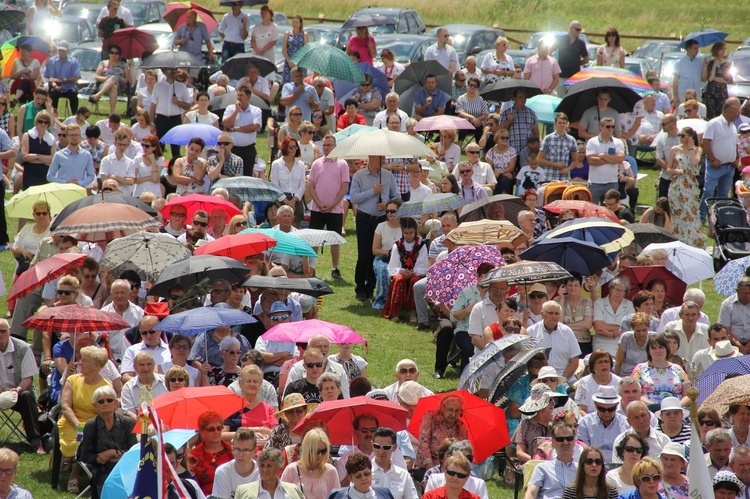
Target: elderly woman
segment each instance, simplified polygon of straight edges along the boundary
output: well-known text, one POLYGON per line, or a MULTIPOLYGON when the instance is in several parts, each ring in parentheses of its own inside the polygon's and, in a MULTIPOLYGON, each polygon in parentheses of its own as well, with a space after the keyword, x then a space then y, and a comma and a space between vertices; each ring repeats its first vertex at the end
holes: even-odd
POLYGON ((32 206, 33 224, 25 224, 16 236, 15 240, 10 248, 17 263, 15 273, 16 277, 29 268, 29 264, 36 254, 37 250, 42 239, 49 236, 49 229, 51 222, 51 210, 49 204, 42 199, 35 202, 32 206))
POLYGON ((174 365, 165 373, 165 384, 167 389, 171 392, 190 386, 190 376, 188 372, 185 368, 174 365))
POLYGON ((343 399, 341 388, 341 379, 336 373, 323 373, 318 379, 316 385, 323 401, 331 401, 343 399))
MULTIPOLYGON (((634 313, 645 313, 649 320, 647 324, 649 331, 655 331, 658 329, 659 319, 657 315, 654 311, 654 294, 647 290, 640 290, 633 297, 632 302, 636 312, 634 313)), ((621 332, 633 331, 631 320, 634 314, 625 317, 621 325, 621 332)), ((653 256, 653 254, 647 256, 653 256)))
POLYGON ((514 78, 519 78, 520 74, 516 72, 514 62, 511 56, 506 53, 508 46, 508 40, 503 36, 496 38, 495 45, 495 53, 489 53, 485 56, 481 65, 481 69, 485 77, 486 84, 490 84, 500 80, 514 78))
MULTIPOLYGON (((699 433, 699 438, 702 445, 702 448, 700 452, 707 453, 706 441, 707 435, 710 431, 718 428, 722 428, 722 420, 716 409, 701 407, 698 411, 697 418, 699 433)), ((691 452, 690 440, 684 444, 686 457, 689 460, 691 452)))
POLYGON ((440 131, 440 139, 438 145, 438 154, 440 155, 440 159, 445 162, 447 168, 452 171, 455 166, 461 161, 461 149, 458 145, 454 143, 457 133, 456 129, 448 129, 440 131))
POLYGON ((750 427, 750 407, 742 405, 733 404, 729 406, 728 414, 731 422, 731 428, 729 431, 732 442, 732 448, 750 446, 750 442, 748 439, 748 434, 750 427))
POLYGON ((298 434, 294 433, 294 429, 297 425, 307 413, 308 405, 301 394, 297 393, 292 393, 283 398, 282 408, 274 415, 278 420, 278 424, 271 429, 270 435, 266 443, 266 448, 273 448, 281 450, 290 445, 299 443, 302 439, 298 434))
POLYGON ((242 398, 249 404, 245 408, 230 416, 225 422, 231 433, 241 426, 244 427, 249 427, 255 431, 257 437, 264 439, 271 433, 271 428, 275 426, 278 422, 274 415, 274 409, 268 404, 261 401, 258 397, 263 376, 263 372, 257 365, 249 365, 242 368, 240 372, 239 379, 242 398))
POLYGON ((534 236, 538 237, 547 231, 547 220, 545 211, 542 209, 537 207, 538 194, 536 189, 526 189, 520 197, 529 210, 535 212, 535 223, 534 236))
POLYGON ((300 149, 298 140, 293 137, 285 137, 281 143, 280 149, 282 157, 274 161, 271 166, 271 182, 277 186, 285 195, 284 199, 280 201, 284 204, 290 206, 294 211, 295 215, 294 222, 294 226, 298 228, 302 220, 304 213, 304 197, 306 186, 306 171, 304 163, 300 159, 300 149))
POLYGON ((55 139, 50 130, 52 122, 52 116, 45 110, 41 110, 34 118, 34 127, 24 134, 21 139, 21 158, 23 166, 23 190, 36 185, 44 185, 48 183, 47 174, 51 161, 57 150, 55 139))
POLYGON ((447 458, 445 464, 445 485, 441 487, 433 489, 425 493, 422 497, 424 499, 479 499, 478 495, 472 492, 465 490, 464 487, 471 473, 471 463, 462 452, 455 452, 447 458))
POLYGON ((100 497, 102 488, 107 477, 124 453, 128 450, 137 442, 136 436, 133 432, 135 420, 117 413, 119 404, 117 396, 113 388, 107 384, 93 391, 92 405, 98 413, 95 417, 86 422, 79 451, 79 459, 86 463, 92 471, 92 477, 91 486, 93 499, 100 497))
POLYGON ((642 400, 648 404, 660 404, 665 397, 673 396, 681 399, 684 406, 688 403, 687 392, 691 384, 689 379, 682 367, 667 361, 668 347, 665 335, 660 333, 650 336, 647 341, 647 362, 636 365, 632 373, 632 377, 639 382, 642 388, 642 400))
POLYGON ((394 322, 399 322, 399 313, 403 311, 409 311, 414 309, 414 301, 413 288, 415 283, 420 280, 427 274, 428 266, 428 247, 418 234, 418 226, 414 218, 400 218, 402 237, 392 246, 388 268, 388 273, 391 278, 389 290, 382 316, 394 322))
POLYGON ((298 485, 307 499, 326 499, 334 488, 338 488, 340 484, 336 468, 328 462, 330 454, 330 443, 326 432, 320 428, 314 428, 305 435, 299 450, 299 461, 286 467, 281 476, 281 481, 298 485))
MULTIPOLYGON (((82 433, 85 423, 97 415, 91 403, 95 391, 102 386, 110 386, 100 373, 101 369, 108 363, 107 350, 92 346, 81 348, 78 366, 81 370, 80 374, 73 374, 69 375, 63 387, 61 398, 61 409, 62 415, 58 422, 60 438, 60 449, 64 458, 74 458, 79 441, 78 434, 82 433)), ((68 483, 68 492, 79 493, 78 482, 80 467, 74 464, 68 483)))
POLYGON ((737 475, 733 472, 728 470, 722 470, 717 472, 713 480, 713 488, 715 499, 732 499, 744 497, 746 486, 743 481, 739 479, 737 475))
POLYGON ((624 297, 630 293, 630 283, 628 279, 622 278, 616 278, 609 282, 609 296, 598 299, 594 304, 594 312, 593 323, 595 334, 593 341, 593 348, 605 350, 615 356, 621 333, 621 323, 626 316, 635 312, 632 302, 624 297))
POLYGON ((583 296, 581 292, 583 279, 580 273, 573 271, 571 274, 571 278, 565 281, 564 285, 560 287, 559 294, 555 300, 560 304, 563 310, 562 318, 562 322, 573 330, 574 334, 584 356, 592 352, 591 333, 594 312, 592 300, 588 297, 583 296))
POLYGON ((688 464, 684 454, 684 448, 681 444, 672 442, 666 445, 660 453, 660 459, 664 469, 661 486, 659 488, 659 492, 671 499, 686 499, 690 498, 688 478, 681 472, 688 464))
POLYGON ((516 447, 516 458, 522 463, 530 461, 536 450, 537 439, 549 436, 549 424, 551 423, 553 411, 555 407, 555 402, 546 392, 539 397, 535 399, 530 396, 520 408, 520 412, 526 416, 517 427, 514 432, 511 441, 516 447))
POLYGON ((666 496, 659 492, 663 470, 662 465, 655 460, 649 457, 645 457, 633 466, 632 479, 636 490, 619 495, 620 499, 665 499, 666 496))
MULTIPOLYGON (((158 365, 157 372, 162 373, 168 373, 171 368, 176 366, 184 369, 188 374, 188 378, 184 386, 203 386, 208 384, 207 378, 199 370, 187 363, 191 348, 191 341, 189 336, 178 334, 173 335, 168 344, 170 352, 171 360, 158 365)), ((169 382, 168 375, 165 382, 169 382)))
MULTIPOLYGON (((240 349, 243 354, 252 348, 245 336, 238 336, 232 332, 229 326, 222 326, 198 335, 193 343, 189 358, 197 362, 211 364, 205 368, 206 375, 211 366, 216 367, 220 367, 224 364, 224 360, 221 356, 220 351, 220 343, 226 338, 232 336, 236 337, 240 342, 240 349)), ((224 302, 223 304, 216 304, 222 308, 232 308, 224 302)), ((231 292, 231 286, 227 283, 228 288, 227 295, 231 292)))
POLYGON ((359 497, 371 499, 392 499, 393 495, 389 489, 385 487, 372 487, 372 470, 373 464, 370 457, 360 452, 354 452, 348 458, 345 467, 351 486, 342 488, 331 493, 328 499, 346 499, 354 497, 359 497))
POLYGON ((618 495, 617 489, 607 482, 606 473, 606 468, 602 452, 596 447, 587 447, 581 454, 578 464, 578 468, 573 483, 564 488, 562 498, 565 499, 617 499, 618 495))
POLYGON ((101 84, 100 90, 89 97, 89 102, 97 103, 105 93, 109 96, 110 114, 114 114, 117 101, 117 94, 127 92, 128 84, 132 82, 131 75, 131 67, 126 60, 121 58, 122 50, 119 46, 112 44, 104 48, 108 50, 109 58, 99 63, 96 72, 96 81, 101 84))
POLYGON ((445 438, 455 438, 459 440, 464 440, 468 438, 468 430, 464 422, 459 419, 462 411, 463 399, 457 396, 449 396, 442 399, 438 410, 427 411, 421 422, 419 434, 419 445, 417 451, 416 461, 414 465, 414 469, 427 469, 439 465, 438 448, 445 438))
POLYGON ((648 314, 641 312, 637 312, 628 320, 633 331, 624 332, 620 338, 615 359, 615 366, 614 370, 615 374, 622 376, 629 376, 632 372, 636 365, 647 361, 647 353, 646 346, 650 331, 650 324, 653 318, 648 314))
POLYGON ((201 442, 190 451, 189 464, 189 470, 194 476, 204 494, 211 495, 216 470, 220 465, 231 461, 233 457, 232 444, 228 441, 222 440, 222 433, 224 429, 223 422, 221 415, 214 411, 206 411, 198 417, 198 431, 201 442))
POLYGON ((388 270, 388 265, 394 244, 402 238, 402 233, 400 220, 395 215, 402 203, 400 197, 387 201, 385 208, 386 216, 386 220, 378 224, 375 230, 372 247, 372 252, 375 257, 373 260, 373 268, 376 278, 376 296, 372 303, 372 308, 379 310, 384 309, 388 293, 391 279, 388 270))
POLYGON ((11 498, 18 499, 33 499, 33 495, 28 491, 13 483, 13 481, 18 471, 19 456, 12 450, 8 448, 0 448, 0 468, 4 471, 0 476, 0 497, 7 499, 11 498))
POLYGON ((219 385, 228 386, 239 377, 240 372, 239 359, 241 354, 240 341, 235 337, 230 336, 223 339, 219 345, 219 353, 223 361, 222 366, 212 367, 208 373, 209 385, 219 385))
POLYGON ((280 481, 279 477, 284 467, 284 459, 282 454, 278 449, 266 448, 260 454, 257 459, 258 466, 260 477, 259 481, 238 486, 233 499, 255 499, 259 497, 276 497, 278 489, 281 489, 279 496, 291 499, 306 499, 299 487, 293 484, 280 481))
POLYGON ((596 393, 600 386, 611 386, 617 388, 619 382, 621 378, 617 375, 612 374, 612 370, 614 362, 612 355, 608 352, 603 350, 596 350, 589 356, 589 369, 591 373, 585 376, 578 381, 576 391, 575 400, 580 410, 584 413, 595 412, 595 405, 592 398, 596 393))
POLYGON ((624 494, 635 490, 635 486, 633 483, 633 467, 644 457, 648 455, 649 448, 647 442, 636 432, 630 429, 614 448, 614 452, 622 461, 622 465, 618 468, 609 471, 606 476, 609 483, 614 486, 619 494, 624 494))

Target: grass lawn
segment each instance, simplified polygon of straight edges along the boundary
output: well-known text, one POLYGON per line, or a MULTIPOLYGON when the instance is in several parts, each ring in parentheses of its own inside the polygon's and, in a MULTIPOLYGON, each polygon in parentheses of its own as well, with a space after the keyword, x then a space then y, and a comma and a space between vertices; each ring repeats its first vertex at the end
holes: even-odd
MULTIPOLYGON (((414 359, 423 371, 420 382, 436 392, 455 389, 459 373, 449 367, 445 379, 438 380, 432 379, 435 349, 431 333, 418 332, 406 323, 396 324, 381 318, 377 311, 355 299, 353 275, 356 262, 356 231, 351 214, 346 226, 348 244, 342 245, 340 270, 343 276, 342 282, 330 278, 331 264, 328 250, 320 257, 317 276, 327 281, 336 292, 332 295, 326 296, 320 316, 323 320, 349 325, 368 340, 369 352, 359 345, 355 349, 355 353, 364 356, 369 363, 368 373, 374 385, 382 387, 393 382, 395 365, 400 359, 407 357, 414 359)), ((12 438, 8 446, 22 454, 16 483, 30 490, 35 498, 42 499, 62 497, 66 492, 52 490, 49 485, 50 477, 47 458, 30 454, 28 445, 12 438)), ((649 176, 638 183, 641 190, 639 204, 652 204, 654 200, 654 182, 657 176, 655 170, 643 170, 649 176)), ((703 283, 703 289, 707 295, 707 302, 704 310, 713 320, 717 317, 719 306, 724 297, 714 294, 713 284, 710 280, 703 283)), ((15 263, 10 251, 0 252, 0 269, 7 286, 10 290, 15 263)), ((487 484, 491 498, 511 498, 514 490, 497 477, 487 484)), ((90 123, 104 118, 109 106, 104 102, 99 109, 100 113, 92 115, 90 123)), ((258 137, 259 153, 267 160, 268 152, 265 137, 258 137)), ((15 234, 16 220, 9 218, 9 229, 11 237, 15 234)), ((0 304, 0 317, 5 314, 8 305, 0 304)), ((60 482, 64 491, 67 478, 65 474, 60 482)), ((124 104, 118 103, 118 111, 123 111, 124 104)))

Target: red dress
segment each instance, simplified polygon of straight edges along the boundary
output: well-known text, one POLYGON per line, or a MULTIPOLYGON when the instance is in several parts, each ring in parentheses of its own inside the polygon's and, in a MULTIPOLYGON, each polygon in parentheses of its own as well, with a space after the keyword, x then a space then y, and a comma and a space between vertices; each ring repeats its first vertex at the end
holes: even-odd
MULTIPOLYGON (((408 311, 414 309, 414 302, 413 287, 415 283, 422 279, 423 276, 416 275, 408 279, 401 274, 397 274, 391 278, 389 292, 384 309, 381 313, 383 317, 390 319, 396 316, 402 311, 408 311)), ((425 243, 418 235, 411 251, 406 250, 404 246, 404 238, 397 240, 396 247, 399 253, 401 268, 409 270, 414 270, 420 251, 425 243)))
POLYGON ((216 453, 209 453, 204 450, 204 442, 199 443, 190 453, 189 464, 190 471, 195 475, 196 479, 202 490, 207 496, 211 494, 213 489, 213 484, 216 470, 219 466, 232 460, 233 458, 232 444, 222 440, 223 449, 216 453))
MULTIPOLYGON (((427 491, 422 497, 422 499, 447 499, 447 495, 446 491, 445 486, 427 491)), ((478 495, 469 491, 462 489, 458 499, 479 499, 478 495)))

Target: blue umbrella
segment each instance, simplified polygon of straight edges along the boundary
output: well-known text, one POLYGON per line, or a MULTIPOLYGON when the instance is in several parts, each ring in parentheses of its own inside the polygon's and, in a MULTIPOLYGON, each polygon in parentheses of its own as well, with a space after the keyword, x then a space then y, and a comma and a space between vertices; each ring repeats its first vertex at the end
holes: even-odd
POLYGON ((633 242, 635 238, 633 233, 623 225, 606 220, 588 217, 568 221, 545 233, 536 240, 540 240, 563 237, 571 237, 579 240, 592 242, 602 247, 612 260, 619 251, 633 242))
POLYGON ((262 229, 248 228, 239 233, 261 233, 273 238, 277 241, 277 245, 273 247, 270 251, 294 256, 307 257, 316 257, 318 256, 309 243, 291 233, 286 233, 276 229, 262 229))
POLYGON ((570 272, 575 271, 585 276, 589 276, 608 266, 611 261, 603 249, 593 242, 579 240, 572 237, 559 237, 547 239, 539 239, 520 255, 525 260, 554 262, 560 265, 570 272))
MULTIPOLYGON (((358 66, 364 75, 369 74, 373 80, 373 87, 379 89, 384 100, 387 93, 391 91, 388 84, 388 80, 384 73, 368 63, 358 63, 358 66)), ((339 102, 343 103, 345 99, 351 95, 360 85, 356 83, 352 83, 342 79, 336 78, 329 78, 334 88, 336 97, 339 102)))
POLYGON ((479 353, 473 356, 471 361, 462 372, 458 384, 458 390, 465 389, 475 393, 479 390, 483 375, 488 368, 494 364, 500 369, 505 363, 501 360, 503 350, 516 344, 523 342, 525 347, 529 349, 538 341, 526 335, 516 334, 512 334, 503 337, 491 342, 479 353))
POLYGON ((750 374, 750 354, 742 356, 724 359, 719 359, 715 362, 698 377, 695 386, 699 391, 699 395, 696 401, 699 406, 710 394, 714 392, 717 388, 725 379, 728 373, 737 373, 741 375, 745 375, 750 374))
POLYGON ((366 125, 353 124, 334 134, 334 138, 336 139, 336 144, 351 136, 360 133, 377 129, 378 128, 366 125))
POLYGON ((445 211, 453 211, 468 203, 464 198, 452 193, 440 193, 436 194, 429 194, 422 198, 414 201, 409 201, 401 205, 396 214, 396 218, 410 217, 433 213, 439 213, 445 211))
POLYGON ((218 327, 239 325, 257 322, 255 318, 243 311, 224 307, 216 306, 214 307, 201 307, 170 315, 161 321, 154 329, 159 331, 163 331, 188 335, 197 335, 206 331, 214 329, 218 327))
POLYGON ((722 41, 728 36, 728 33, 709 28, 696 31, 690 33, 680 42, 679 47, 684 49, 686 46, 686 42, 690 40, 696 40, 700 47, 711 45, 717 42, 722 41))
POLYGON ((732 296, 736 291, 736 286, 740 279, 745 276, 745 271, 750 265, 750 256, 734 260, 730 260, 714 277, 714 287, 716 292, 726 296, 732 296))
MULTIPOLYGON (((122 456, 108 476, 104 484, 101 496, 110 499, 128 499, 133 491, 138 465, 140 458, 140 444, 136 444, 122 456)), ((163 439, 164 443, 169 443, 175 447, 175 449, 179 449, 197 434, 194 430, 178 429, 163 432, 163 439)))
POLYGON ((168 131, 164 136, 161 141, 166 144, 178 145, 186 147, 193 138, 200 138, 204 140, 207 146, 213 146, 217 145, 219 135, 221 134, 221 130, 211 125, 195 123, 189 123, 176 126, 168 131))
POLYGON ((562 100, 562 98, 549 95, 537 95, 527 99, 526 106, 534 111, 541 123, 549 124, 553 124, 557 113, 555 110, 562 100))

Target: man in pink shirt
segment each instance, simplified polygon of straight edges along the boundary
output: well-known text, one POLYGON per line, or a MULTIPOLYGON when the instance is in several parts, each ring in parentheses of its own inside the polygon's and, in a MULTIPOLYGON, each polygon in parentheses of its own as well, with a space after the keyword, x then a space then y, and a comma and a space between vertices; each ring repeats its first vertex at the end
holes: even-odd
POLYGON ((546 42, 541 41, 538 46, 538 54, 529 58, 526 62, 523 75, 524 79, 529 80, 536 84, 544 94, 550 94, 554 92, 558 82, 561 71, 557 61, 553 57, 549 56, 549 48, 546 42))
MULTIPOLYGON (((314 229, 324 229, 341 234, 343 226, 343 208, 342 201, 348 190, 350 180, 348 163, 343 159, 330 159, 326 156, 336 147, 336 139, 331 134, 323 138, 322 145, 324 156, 316 160, 312 164, 308 180, 309 192, 313 201, 311 208, 309 228, 314 229)), ((342 278, 338 268, 340 252, 340 246, 335 244, 331 247, 332 267, 332 277, 337 280, 342 278)))

